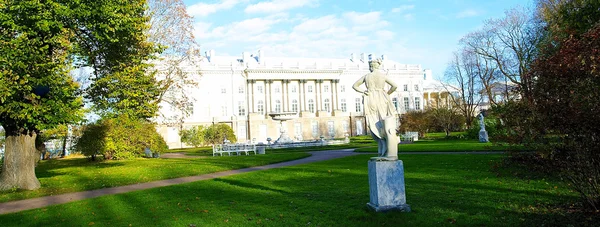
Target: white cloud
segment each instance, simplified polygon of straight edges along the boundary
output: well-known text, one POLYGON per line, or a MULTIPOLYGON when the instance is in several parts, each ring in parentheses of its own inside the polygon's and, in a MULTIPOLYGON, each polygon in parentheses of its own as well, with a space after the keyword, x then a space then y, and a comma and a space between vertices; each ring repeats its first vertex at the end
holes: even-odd
POLYGON ((303 33, 318 32, 326 29, 330 27, 334 26, 339 23, 339 19, 337 18, 333 15, 327 15, 329 16, 324 16, 319 18, 306 20, 300 24, 294 27, 293 30, 294 32, 303 33))
POLYGON ((230 9, 237 5, 237 4, 246 2, 249 0, 222 0, 218 3, 212 4, 202 3, 198 3, 190 6, 186 9, 189 15, 192 16, 204 17, 209 15, 215 13, 220 10, 225 10, 230 9))
POLYGON ((290 9, 302 7, 307 6, 315 6, 319 2, 316 0, 273 0, 269 1, 261 2, 247 6, 245 9, 245 13, 269 13, 285 11, 290 9))
MULTIPOLYGON (((350 53, 372 52, 378 55, 383 54, 392 55, 404 42, 398 38, 392 28, 390 23, 382 18, 381 12, 348 12, 340 15, 328 15, 312 18, 300 15, 287 15, 260 17, 232 23, 217 27, 209 27, 209 36, 204 36, 198 40, 204 47, 211 49, 229 49, 220 53, 228 52, 236 56, 239 51, 255 51, 260 49, 266 52, 269 56, 292 57, 349 57, 350 53), (284 29, 274 29, 280 27, 284 29)), ((198 24, 198 30, 205 28, 207 24, 198 24)))
POLYGON ((415 16, 414 14, 405 14, 403 17, 405 20, 410 21, 414 20, 415 16))
POLYGON ((210 39, 221 38, 229 40, 241 40, 250 38, 252 36, 263 34, 267 34, 272 27, 272 26, 285 20, 288 17, 281 14, 277 14, 269 17, 259 18, 252 18, 213 28, 212 30, 209 29, 211 25, 210 23, 198 22, 194 24, 195 32, 196 35, 200 40, 205 39, 210 39))
POLYGON ((457 12, 456 18, 465 18, 478 16, 482 14, 482 12, 474 9, 466 9, 462 11, 458 13, 457 12))
POLYGON ((346 12, 348 13, 344 13, 343 17, 347 19, 356 24, 362 25, 365 24, 371 24, 383 22, 381 18, 381 12, 370 12, 366 13, 354 12, 346 12))
POLYGON ((411 10, 415 8, 415 5, 402 5, 396 8, 394 8, 390 11, 393 13, 403 13, 403 12, 411 10))

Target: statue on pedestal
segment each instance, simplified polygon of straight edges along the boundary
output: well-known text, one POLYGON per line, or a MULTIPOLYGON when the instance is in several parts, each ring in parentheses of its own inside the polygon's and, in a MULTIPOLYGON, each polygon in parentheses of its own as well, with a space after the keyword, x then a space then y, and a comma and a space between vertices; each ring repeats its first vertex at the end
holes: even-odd
POLYGON ((481 143, 485 143, 489 142, 489 139, 488 134, 485 128, 484 114, 483 110, 478 116, 480 128, 479 135, 479 140, 481 143))
POLYGON ((381 59, 369 61, 371 72, 362 77, 353 84, 353 89, 360 93, 364 94, 364 110, 366 121, 372 136, 378 144, 378 160, 397 160, 397 151, 399 139, 395 132, 398 125, 397 112, 389 96, 396 90, 397 85, 384 74, 379 69, 382 64, 381 59), (389 90, 384 90, 387 83, 391 86, 389 90), (360 87, 364 83, 367 90, 362 90, 360 87))

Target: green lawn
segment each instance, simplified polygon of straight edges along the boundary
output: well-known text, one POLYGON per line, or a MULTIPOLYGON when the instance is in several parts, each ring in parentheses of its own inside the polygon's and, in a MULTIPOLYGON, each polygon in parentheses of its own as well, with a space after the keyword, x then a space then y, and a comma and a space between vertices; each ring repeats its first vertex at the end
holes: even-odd
POLYGON ((306 153, 294 153, 285 155, 281 154, 238 156, 211 157, 191 159, 142 159, 100 162, 92 162, 84 158, 72 158, 42 161, 36 169, 36 174, 42 185, 40 189, 33 191, 0 192, 0 202, 2 202, 82 191, 140 183, 209 173, 264 165, 297 159, 311 155, 306 153))
POLYGON ((586 221, 575 215, 556 208, 577 199, 577 195, 555 179, 517 178, 509 171, 496 171, 495 167, 502 157, 498 155, 406 155, 402 157, 405 165, 407 200, 413 211, 409 213, 375 213, 367 209, 366 204, 369 200, 367 161, 371 155, 359 155, 351 157, 310 164, 249 173, 217 179, 190 183, 92 199, 0 216, 0 226, 247 226, 251 225, 272 226, 440 226, 449 225, 472 226, 531 226, 576 224, 586 221))
MULTIPOLYGON (((398 152, 452 152, 475 151, 505 151, 509 149, 514 149, 514 147, 510 147, 495 144, 491 143, 481 143, 477 141, 467 140, 420 140, 413 143, 407 144, 400 144, 398 148, 398 152)), ((357 152, 377 152, 377 147, 369 147, 365 148, 360 148, 355 151, 357 152)))
MULTIPOLYGON (((370 136, 357 136, 355 137, 350 137, 350 143, 348 144, 322 146, 306 147, 292 148, 270 149, 266 149, 266 153, 281 153, 302 152, 317 151, 330 150, 347 149, 351 149, 363 147, 368 147, 377 146, 377 145, 370 136)), ((163 153, 169 153, 182 152, 188 155, 201 156, 212 156, 212 147, 206 146, 207 147, 191 148, 175 149, 169 150, 163 153)))

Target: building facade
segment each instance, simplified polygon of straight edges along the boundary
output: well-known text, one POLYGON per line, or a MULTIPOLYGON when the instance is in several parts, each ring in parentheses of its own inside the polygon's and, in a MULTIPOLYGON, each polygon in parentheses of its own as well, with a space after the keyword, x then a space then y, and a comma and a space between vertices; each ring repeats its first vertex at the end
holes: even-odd
MULTIPOLYGON (((269 113, 280 112, 294 112, 298 114, 296 119, 285 121, 283 125, 292 139, 299 140, 311 140, 321 138, 340 138, 346 135, 367 135, 367 128, 364 116, 362 95, 351 88, 355 81, 369 72, 368 60, 375 57, 369 54, 351 55, 346 59, 300 58, 284 58, 268 57, 261 50, 255 55, 244 53, 238 57, 219 56, 211 49, 197 65, 198 85, 188 93, 196 100, 190 103, 190 113, 180 125, 166 124, 159 124, 157 129, 165 139, 170 148, 178 148, 186 145, 180 142, 179 131, 183 128, 199 125, 222 123, 230 125, 233 129, 239 142, 266 143, 268 138, 275 140, 280 136, 281 123, 270 118, 269 113)), ((432 98, 440 97, 443 92, 439 82, 433 80, 430 70, 423 70, 420 65, 400 64, 390 60, 383 54, 383 69, 399 87, 390 97, 399 114, 412 110, 420 110, 435 102, 432 98)), ((168 118, 173 108, 162 102, 160 112, 168 118)))

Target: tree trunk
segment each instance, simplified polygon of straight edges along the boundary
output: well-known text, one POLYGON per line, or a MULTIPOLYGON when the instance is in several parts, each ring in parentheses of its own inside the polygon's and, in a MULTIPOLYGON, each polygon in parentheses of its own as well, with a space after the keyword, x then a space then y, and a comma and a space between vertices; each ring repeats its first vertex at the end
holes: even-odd
POLYGON ((65 157, 66 153, 66 147, 68 134, 67 132, 67 136, 66 134, 63 138, 62 151, 60 157, 63 158, 65 157))
POLYGON ((35 148, 35 142, 36 134, 31 135, 24 135, 20 134, 20 135, 6 137, 6 146, 4 160, 2 167, 2 171, 0 174, 0 191, 4 191, 8 190, 17 189, 34 190, 40 188, 40 183, 35 174, 35 156, 38 155, 35 148))

